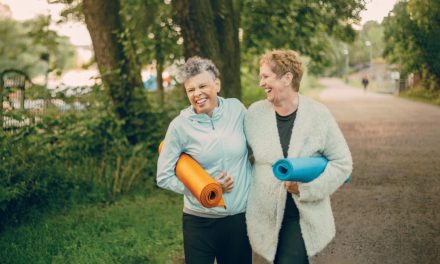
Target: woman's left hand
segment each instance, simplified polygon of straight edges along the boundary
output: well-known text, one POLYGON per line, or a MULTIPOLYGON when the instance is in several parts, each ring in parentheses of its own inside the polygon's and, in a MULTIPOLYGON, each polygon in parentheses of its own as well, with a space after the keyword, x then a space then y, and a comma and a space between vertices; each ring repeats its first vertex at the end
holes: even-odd
POLYGON ((297 182, 289 181, 285 181, 284 184, 284 186, 287 192, 292 193, 298 195, 299 195, 299 187, 297 182))

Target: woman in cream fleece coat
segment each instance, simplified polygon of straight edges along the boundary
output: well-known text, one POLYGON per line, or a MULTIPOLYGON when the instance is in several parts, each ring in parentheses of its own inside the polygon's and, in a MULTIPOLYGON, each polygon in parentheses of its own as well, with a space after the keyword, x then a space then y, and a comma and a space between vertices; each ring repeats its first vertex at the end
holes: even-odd
POLYGON ((248 110, 245 122, 245 133, 255 159, 246 215, 248 234, 253 251, 268 261, 278 263, 308 263, 308 258, 322 250, 335 236, 335 226, 329 198, 344 182, 352 170, 352 158, 346 142, 335 120, 327 108, 318 102, 298 94, 299 86, 303 70, 295 52, 278 50, 265 54, 260 61, 260 86, 266 91, 267 99, 253 104, 248 110), (282 182, 273 176, 272 165, 283 157, 298 157, 325 156, 329 161, 326 168, 320 176, 310 183, 282 182))

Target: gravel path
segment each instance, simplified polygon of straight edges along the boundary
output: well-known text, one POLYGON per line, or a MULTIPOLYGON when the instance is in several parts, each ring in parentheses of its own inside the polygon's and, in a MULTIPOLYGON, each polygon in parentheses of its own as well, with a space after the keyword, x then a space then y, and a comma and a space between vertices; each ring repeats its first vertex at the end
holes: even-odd
POLYGON ((327 87, 320 95, 320 100, 329 107, 336 118, 350 146, 354 162, 354 169, 351 182, 336 192, 332 197, 332 205, 337 227, 336 237, 328 247, 311 259, 311 264, 352 264, 397 263, 401 264, 412 263, 440 263, 440 108, 387 95, 370 93, 345 85, 342 81, 334 79, 323 79, 321 83, 327 87))

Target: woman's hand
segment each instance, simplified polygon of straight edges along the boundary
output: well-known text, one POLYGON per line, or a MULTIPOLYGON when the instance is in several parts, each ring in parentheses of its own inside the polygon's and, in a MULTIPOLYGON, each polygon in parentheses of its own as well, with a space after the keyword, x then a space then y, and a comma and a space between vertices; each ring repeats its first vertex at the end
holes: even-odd
POLYGON ((222 171, 221 173, 214 178, 221 186, 224 193, 231 192, 233 188, 233 179, 231 175, 227 175, 222 171))
POLYGON ((298 195, 300 194, 299 191, 298 183, 297 182, 289 181, 285 181, 284 184, 284 186, 287 192, 292 193, 298 195))

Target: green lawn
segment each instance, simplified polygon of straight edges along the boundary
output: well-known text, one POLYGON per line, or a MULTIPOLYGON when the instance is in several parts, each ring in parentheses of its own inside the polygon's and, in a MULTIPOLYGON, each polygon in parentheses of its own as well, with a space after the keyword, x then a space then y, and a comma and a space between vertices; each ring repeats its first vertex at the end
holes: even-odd
POLYGON ((55 213, 45 214, 37 220, 31 221, 18 227, 8 229, 0 234, 0 257, 1 263, 106 263, 183 263, 181 224, 182 197, 167 191, 155 190, 146 197, 140 195, 124 198, 110 205, 102 204, 96 204, 77 206, 68 210, 55 213))

